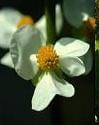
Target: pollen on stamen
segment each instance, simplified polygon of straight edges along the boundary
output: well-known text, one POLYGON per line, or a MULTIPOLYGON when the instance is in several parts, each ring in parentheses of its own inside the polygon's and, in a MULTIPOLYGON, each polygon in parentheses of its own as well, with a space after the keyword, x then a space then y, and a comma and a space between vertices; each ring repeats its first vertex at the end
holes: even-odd
POLYGON ((25 25, 28 24, 34 24, 34 23, 33 19, 29 16, 23 16, 19 21, 17 24, 17 28, 21 28, 20 27, 25 25))
POLYGON ((57 66, 59 61, 59 57, 56 52, 52 46, 45 46, 47 47, 43 47, 38 50, 37 59, 37 61, 38 65, 41 70, 54 70, 57 66))

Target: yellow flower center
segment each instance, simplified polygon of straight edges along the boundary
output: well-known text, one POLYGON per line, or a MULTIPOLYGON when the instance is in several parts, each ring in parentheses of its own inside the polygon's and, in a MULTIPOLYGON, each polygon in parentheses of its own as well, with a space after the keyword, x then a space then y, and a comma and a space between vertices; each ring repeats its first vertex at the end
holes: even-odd
POLYGON ((33 19, 29 16, 23 16, 19 21, 17 24, 17 28, 21 28, 20 27, 25 25, 28 24, 34 24, 34 23, 33 19))
POLYGON ((59 57, 58 56, 56 53, 56 52, 52 46, 45 46, 47 47, 43 47, 38 50, 37 58, 37 62, 40 69, 43 70, 52 70, 56 68, 59 61, 59 57))

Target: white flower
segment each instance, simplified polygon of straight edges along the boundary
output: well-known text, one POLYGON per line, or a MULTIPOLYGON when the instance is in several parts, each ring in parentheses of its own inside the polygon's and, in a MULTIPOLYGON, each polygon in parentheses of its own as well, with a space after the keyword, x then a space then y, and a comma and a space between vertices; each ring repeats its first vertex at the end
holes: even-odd
POLYGON ((63 9, 64 15, 67 21, 72 25, 77 28, 78 28, 82 25, 83 21, 87 20, 88 18, 89 17, 94 16, 94 12, 95 2, 94 0, 73 0, 75 1, 71 0, 63 0, 63 9))
MULTIPOLYGON (((0 47, 3 48, 8 48, 9 50, 9 45, 13 34, 18 28, 18 23, 19 25, 21 20, 21 24, 24 19, 23 17, 28 18, 29 18, 29 20, 30 22, 26 22, 29 23, 31 23, 31 18, 22 14, 18 11, 14 9, 9 8, 5 8, 1 10, 0 13, 0 47)), ((40 30, 45 38, 46 40, 46 22, 45 15, 41 17, 34 25, 36 28, 40 30)), ((61 9, 59 5, 56 5, 56 27, 57 33, 59 33, 62 27, 63 22, 62 18, 61 9)), ((10 53, 6 53, 8 54, 5 54, 3 58, 0 61, 1 64, 8 66, 11 68, 13 68, 13 64, 12 62, 10 53)), ((24 26, 24 21, 23 24, 24 26)))
POLYGON ((87 52, 89 48, 88 44, 83 42, 83 41, 72 38, 63 38, 55 42, 57 43, 53 46, 51 45, 47 45, 46 42, 39 31, 37 29, 30 25, 21 28, 15 33, 14 34, 12 39, 11 44, 10 50, 15 69, 19 76, 27 80, 33 80, 36 84, 36 86, 32 100, 32 109, 39 111, 45 109, 49 104, 56 94, 67 97, 69 97, 73 96, 75 91, 73 86, 69 83, 63 79, 60 73, 62 71, 67 74, 67 75, 72 77, 74 76, 78 76, 85 73, 85 67, 82 60, 79 57, 83 55, 87 52))
POLYGON ((95 123, 98 123, 99 121, 97 115, 95 115, 95 123))

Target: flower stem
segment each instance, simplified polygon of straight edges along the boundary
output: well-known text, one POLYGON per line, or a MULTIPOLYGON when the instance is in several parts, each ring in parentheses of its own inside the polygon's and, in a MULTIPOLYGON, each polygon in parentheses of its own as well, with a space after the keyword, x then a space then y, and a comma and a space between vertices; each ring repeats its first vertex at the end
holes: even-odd
POLYGON ((51 0, 45 0, 45 12, 46 20, 46 24, 47 38, 47 43, 49 43, 54 44, 56 39, 56 31, 55 18, 55 2, 51 0))

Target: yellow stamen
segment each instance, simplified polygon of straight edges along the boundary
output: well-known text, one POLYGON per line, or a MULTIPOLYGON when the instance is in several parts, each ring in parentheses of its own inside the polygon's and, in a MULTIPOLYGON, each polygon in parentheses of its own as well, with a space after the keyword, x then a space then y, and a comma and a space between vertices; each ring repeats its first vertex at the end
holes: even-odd
MULTIPOLYGON (((94 37, 94 35, 96 27, 96 19, 93 17, 89 17, 86 21, 82 22, 84 23, 82 31, 81 31, 83 34, 85 36, 89 39, 95 38, 94 37)), ((92 41, 93 40, 91 40, 91 41, 92 41)), ((90 41, 90 40, 89 40, 89 41, 90 41)))
POLYGON ((52 70, 56 68, 59 61, 59 57, 58 56, 56 53, 56 52, 52 46, 45 46, 47 47, 43 47, 38 50, 37 58, 37 62, 40 69, 43 70, 52 70))
POLYGON ((17 24, 17 28, 21 28, 20 27, 25 25, 28 24, 34 24, 34 23, 33 19, 29 16, 23 16, 19 21, 17 24))
POLYGON ((84 21, 84 22, 88 29, 90 29, 94 30, 96 27, 96 19, 93 17, 89 17, 88 20, 84 21))

